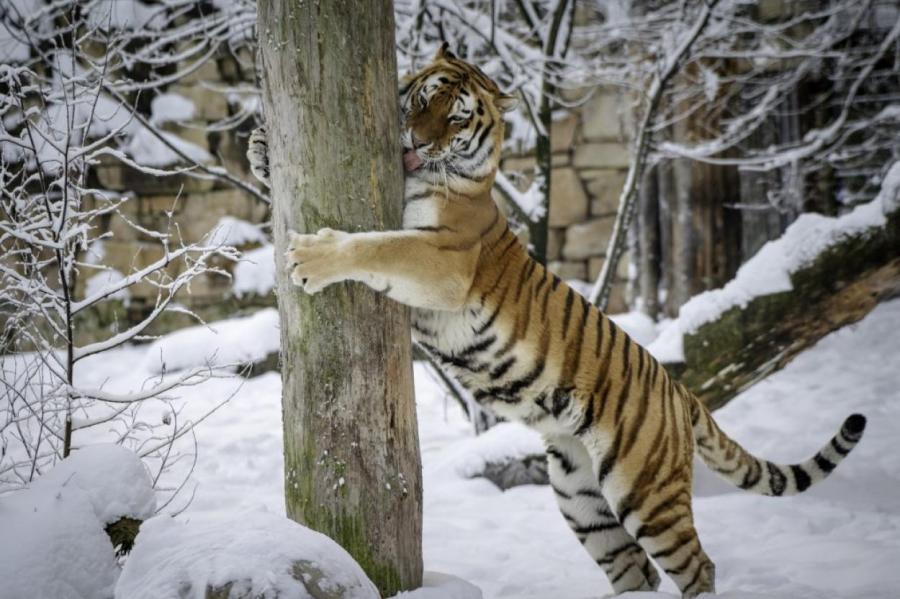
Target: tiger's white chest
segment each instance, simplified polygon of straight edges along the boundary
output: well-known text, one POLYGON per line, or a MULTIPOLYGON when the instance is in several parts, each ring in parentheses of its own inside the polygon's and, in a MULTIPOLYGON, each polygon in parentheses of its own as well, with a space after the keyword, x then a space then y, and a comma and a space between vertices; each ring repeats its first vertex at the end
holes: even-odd
POLYGON ((422 227, 439 227, 439 199, 433 197, 430 186, 413 177, 407 177, 405 185, 405 199, 402 225, 404 229, 412 229, 422 227))

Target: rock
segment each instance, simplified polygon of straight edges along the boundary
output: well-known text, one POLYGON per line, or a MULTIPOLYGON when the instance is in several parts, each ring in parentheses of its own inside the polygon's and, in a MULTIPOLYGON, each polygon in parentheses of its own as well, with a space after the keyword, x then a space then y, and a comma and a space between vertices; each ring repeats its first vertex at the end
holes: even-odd
POLYGON ((621 143, 599 142, 579 144, 575 150, 574 161, 574 166, 578 168, 614 168, 627 169, 630 163, 630 155, 627 147, 621 143))
MULTIPOLYGON (((215 58, 209 58, 202 63, 198 68, 180 79, 180 83, 187 84, 203 82, 213 82, 221 80, 221 78, 215 58)), ((179 69, 184 69, 193 65, 195 60, 191 61, 185 61, 178 64, 179 69)))
POLYGON ((144 523, 115 588, 115 599, 156 599, 162 597, 204 596, 210 598, 291 597, 313 599, 379 599, 379 593, 362 569, 344 549, 327 537, 283 517, 264 512, 220 513, 193 513, 189 518, 155 517, 144 523))
MULTIPOLYGON (((591 257, 588 261, 588 272, 589 280, 593 281, 596 280, 605 261, 605 257, 591 257)), ((629 254, 625 251, 620 260, 615 275, 616 279, 622 281, 627 281, 629 268, 629 254)))
POLYGON ((569 152, 563 152, 561 153, 555 153, 551 155, 551 167, 554 168, 568 166, 571 164, 571 157, 569 152))
POLYGON ((215 181, 211 179, 199 179, 186 174, 180 174, 168 176, 161 176, 149 174, 122 163, 110 157, 104 157, 100 164, 95 166, 94 170, 101 187, 115 191, 130 191, 136 194, 171 194, 186 193, 211 190, 215 186, 215 181))
POLYGON ((565 238, 565 229, 556 228, 554 229, 549 229, 548 234, 546 255, 546 259, 550 261, 557 260, 561 257, 562 246, 565 238))
POLYGON ((212 121, 217 121, 229 116, 229 107, 226 95, 220 91, 215 90, 202 84, 176 84, 169 87, 169 92, 181 95, 193 101, 196 109, 195 118, 199 120, 212 121))
POLYGON ((588 213, 588 198, 577 172, 571 168, 556 168, 551 171, 551 186, 550 193, 551 197, 548 220, 549 227, 564 227, 584 220, 588 213))
POLYGON ((575 137, 579 121, 578 115, 573 113, 559 120, 552 122, 551 129, 551 150, 554 154, 559 153, 567 153, 574 147, 575 141, 575 137))
POLYGON ((549 270, 564 280, 576 279, 581 280, 585 280, 586 274, 586 266, 584 262, 551 261, 547 266, 549 270))
POLYGON ((516 486, 534 484, 549 484, 546 455, 542 453, 525 457, 520 459, 516 459, 503 462, 489 462, 485 466, 481 476, 489 480, 503 491, 516 486))
POLYGON ((588 258, 592 256, 601 256, 605 253, 612 231, 615 219, 614 217, 603 217, 592 219, 586 222, 573 225, 567 229, 565 243, 563 247, 563 257, 568 260, 578 260, 588 258))
POLYGON ((583 134, 587 140, 618 141, 623 140, 623 121, 626 116, 628 108, 620 94, 601 90, 593 96, 583 108, 584 121, 583 134))
POLYGON ((591 197, 591 216, 604 216, 617 213, 619 197, 624 186, 626 175, 625 171, 609 169, 599 169, 586 171, 582 174, 585 179, 588 192, 591 197))

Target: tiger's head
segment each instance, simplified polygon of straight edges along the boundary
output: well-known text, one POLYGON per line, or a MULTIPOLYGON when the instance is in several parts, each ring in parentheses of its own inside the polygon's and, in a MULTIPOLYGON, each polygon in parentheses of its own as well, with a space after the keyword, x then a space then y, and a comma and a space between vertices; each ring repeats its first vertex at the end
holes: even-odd
POLYGON ((504 128, 501 113, 511 110, 516 106, 516 99, 501 92, 498 86, 478 68, 458 58, 448 51, 446 42, 437 53, 430 64, 417 73, 403 78, 400 89, 402 114, 401 139, 404 151, 404 164, 407 171, 438 179, 459 178, 480 183, 491 178, 499 164, 504 128))

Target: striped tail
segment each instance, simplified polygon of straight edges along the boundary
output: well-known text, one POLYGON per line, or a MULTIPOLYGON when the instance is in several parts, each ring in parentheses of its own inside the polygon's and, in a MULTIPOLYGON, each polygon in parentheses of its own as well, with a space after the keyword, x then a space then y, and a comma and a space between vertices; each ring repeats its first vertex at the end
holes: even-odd
POLYGON ((697 453, 712 470, 739 488, 764 495, 773 496, 793 495, 804 491, 814 484, 826 478, 860 441, 866 425, 866 418, 860 414, 853 414, 846 419, 837 435, 809 460, 798 464, 782 465, 756 458, 730 438, 720 429, 705 406, 695 399, 692 414, 697 453))

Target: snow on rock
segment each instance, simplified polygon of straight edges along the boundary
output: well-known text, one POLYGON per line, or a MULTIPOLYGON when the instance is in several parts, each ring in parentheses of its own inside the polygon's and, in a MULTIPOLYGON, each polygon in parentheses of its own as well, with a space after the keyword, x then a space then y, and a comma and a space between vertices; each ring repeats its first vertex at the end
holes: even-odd
POLYGON ((696 295, 680 308, 678 319, 673 326, 677 327, 648 347, 651 352, 664 361, 671 361, 673 357, 683 362, 683 352, 677 351, 677 336, 694 332, 704 324, 713 321, 733 307, 744 307, 756 297, 792 290, 791 275, 811 263, 826 250, 849 237, 862 234, 883 227, 886 223, 885 214, 897 209, 900 190, 900 161, 891 167, 883 182, 879 196, 839 217, 830 217, 812 213, 801 214, 780 238, 767 243, 739 269, 735 277, 723 287, 696 295))
POLYGON ((230 584, 230 596, 294 599, 379 599, 378 591, 359 566, 346 551, 329 538, 283 517, 260 511, 246 513, 210 512, 175 518, 160 515, 143 524, 115 589, 116 599, 158 599, 164 597, 204 597, 208 588, 221 588, 230 584))
POLYGON ((658 335, 656 323, 645 313, 638 311, 631 311, 629 312, 609 315, 609 318, 622 329, 635 341, 643 346, 645 346, 652 342, 658 335))
POLYGON ((466 443, 462 443, 444 456, 446 466, 451 468, 459 477, 470 478, 481 475, 488 464, 506 463, 544 452, 544 445, 540 435, 533 429, 520 422, 501 422, 483 433, 470 439, 466 443))
POLYGON ((261 361, 268 355, 279 351, 280 342, 278 312, 273 308, 266 308, 246 317, 233 318, 185 328, 166 335, 155 341, 148 347, 143 366, 151 373, 169 372, 195 367, 202 367, 209 364, 219 365, 243 364, 261 361))
POLYGON ((239 246, 249 244, 262 244, 267 242, 267 238, 258 225, 230 216, 223 216, 208 235, 207 240, 207 244, 214 245, 239 246))
POLYGON ((480 589, 471 583, 451 575, 426 571, 423 576, 423 587, 410 591, 397 593, 392 599, 482 599, 483 595, 480 589))
POLYGON ((150 479, 140 460, 133 452, 116 445, 96 445, 77 450, 26 489, 0 496, 0 598, 39 597, 49 599, 111 599, 119 571, 113 546, 103 526, 125 516, 141 519, 150 517, 156 506, 150 479))
MULTIPOLYGON (((138 164, 150 167, 161 167, 183 162, 183 158, 160 140, 149 129, 141 127, 133 136, 124 149, 138 164)), ((214 160, 211 154, 204 149, 170 132, 160 131, 158 133, 169 143, 192 161, 199 163, 208 163, 214 160)))
POLYGON ((649 343, 645 345, 647 349, 656 359, 665 364, 670 363, 684 362, 683 335, 677 320, 666 319, 657 324, 657 336, 649 343))
POLYGON ((51 471, 36 481, 32 488, 52 491, 66 486, 79 489, 84 492, 93 507, 96 518, 105 526, 123 517, 145 520, 154 514, 156 507, 156 500, 151 479, 142 462, 135 453, 119 445, 99 444, 74 450, 70 456, 61 462, 51 471))
POLYGON ((196 109, 195 105, 193 101, 179 94, 173 93, 163 93, 155 96, 151 103, 151 115, 150 122, 155 125, 159 125, 168 122, 189 121, 194 116, 196 109))
POLYGON ((234 269, 232 290, 235 296, 239 298, 249 294, 266 295, 275 287, 275 272, 274 247, 269 243, 259 248, 245 252, 241 261, 236 264, 234 269))

